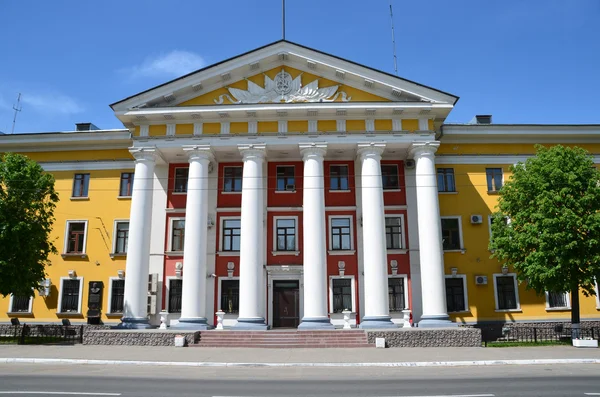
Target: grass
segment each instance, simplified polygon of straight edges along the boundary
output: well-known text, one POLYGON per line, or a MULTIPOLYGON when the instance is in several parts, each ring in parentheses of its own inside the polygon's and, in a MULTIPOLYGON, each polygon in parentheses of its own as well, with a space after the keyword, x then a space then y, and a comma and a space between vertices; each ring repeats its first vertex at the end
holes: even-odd
POLYGON ((571 340, 556 340, 552 341, 548 341, 528 342, 488 342, 486 347, 495 347, 499 348, 508 347, 523 347, 546 346, 568 345, 572 345, 571 340))

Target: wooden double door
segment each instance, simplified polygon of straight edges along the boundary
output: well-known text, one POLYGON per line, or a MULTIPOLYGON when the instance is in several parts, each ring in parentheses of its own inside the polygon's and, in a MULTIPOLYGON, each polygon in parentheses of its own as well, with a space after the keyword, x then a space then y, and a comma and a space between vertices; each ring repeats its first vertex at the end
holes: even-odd
POLYGON ((300 321, 300 314, 299 301, 300 297, 299 290, 299 280, 273 280, 273 328, 297 328, 300 321))

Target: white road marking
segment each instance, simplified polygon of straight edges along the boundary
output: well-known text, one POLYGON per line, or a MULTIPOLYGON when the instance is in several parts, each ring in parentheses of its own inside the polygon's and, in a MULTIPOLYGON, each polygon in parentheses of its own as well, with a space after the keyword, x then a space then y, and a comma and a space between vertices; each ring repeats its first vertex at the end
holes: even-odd
POLYGON ((413 396, 376 396, 379 397, 495 397, 495 395, 493 394, 471 394, 467 395, 463 394, 458 395, 455 394, 451 395, 443 395, 413 396))
POLYGON ((28 395, 34 394, 57 395, 70 395, 93 396, 121 396, 121 393, 105 393, 97 392, 99 393, 85 392, 67 392, 45 391, 0 391, 0 394, 30 394, 28 395))
POLYGON ((591 396, 600 396, 600 393, 584 393, 584 395, 591 396))

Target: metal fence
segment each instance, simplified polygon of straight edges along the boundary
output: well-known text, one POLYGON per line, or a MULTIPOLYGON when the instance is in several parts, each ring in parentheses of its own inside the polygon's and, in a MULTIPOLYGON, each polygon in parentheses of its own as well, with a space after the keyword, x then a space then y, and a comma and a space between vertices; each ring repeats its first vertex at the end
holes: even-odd
POLYGON ((543 327, 491 327, 480 327, 482 332, 482 343, 486 346, 490 343, 494 343, 494 345, 500 345, 503 343, 515 343, 558 344, 562 343, 569 344, 574 337, 585 338, 600 339, 600 328, 593 328, 575 329, 559 326, 553 328, 543 327))
POLYGON ((34 345, 53 344, 70 345, 83 342, 83 326, 47 325, 32 325, 24 324, 22 325, 0 325, 0 344, 18 344, 23 345, 30 344, 34 345))

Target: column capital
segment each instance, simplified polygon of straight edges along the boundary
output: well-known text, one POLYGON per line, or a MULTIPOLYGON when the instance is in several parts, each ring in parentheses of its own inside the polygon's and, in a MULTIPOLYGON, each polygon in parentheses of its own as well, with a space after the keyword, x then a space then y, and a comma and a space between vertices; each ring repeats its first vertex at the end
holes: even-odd
POLYGON ((135 159, 137 161, 144 161, 155 162, 160 155, 155 147, 142 147, 138 148, 130 148, 129 150, 131 154, 135 159))
POLYGON ((193 145, 191 146, 183 146, 183 150, 188 156, 189 161, 207 159, 205 160, 211 161, 215 158, 212 151, 210 145, 193 145))
POLYGON ((432 141, 430 142, 413 142, 409 150, 409 157, 415 158, 424 155, 434 155, 440 145, 440 141, 432 141))
POLYGON ((238 149, 242 155, 244 160, 251 158, 257 158, 264 159, 266 156, 266 146, 263 142, 258 144, 239 144, 238 149))
POLYGON ((327 148, 327 143, 318 143, 312 142, 314 143, 303 143, 299 144, 300 153, 305 161, 309 156, 316 156, 322 160, 326 154, 327 148))
POLYGON ((367 157, 371 157, 376 156, 379 160, 384 150, 385 150, 386 144, 385 142, 370 142, 366 143, 359 143, 357 146, 358 150, 357 153, 361 160, 367 157))

